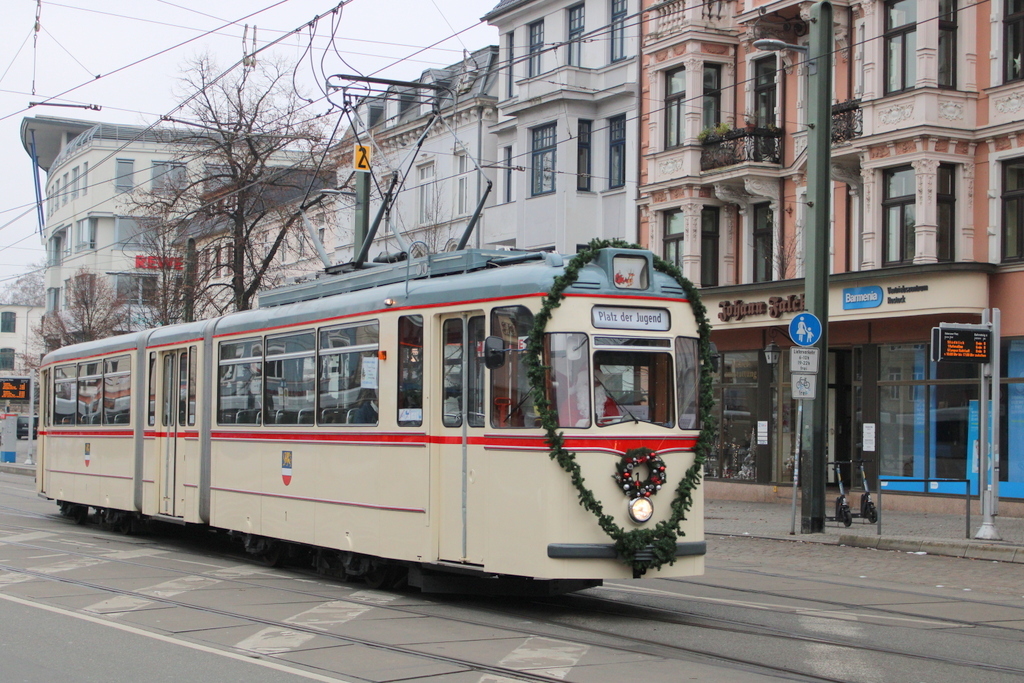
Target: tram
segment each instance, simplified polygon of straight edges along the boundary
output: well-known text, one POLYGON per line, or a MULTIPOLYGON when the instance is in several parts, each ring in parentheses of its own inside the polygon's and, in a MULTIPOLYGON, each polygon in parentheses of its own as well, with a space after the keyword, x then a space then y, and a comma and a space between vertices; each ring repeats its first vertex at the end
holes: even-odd
POLYGON ((37 486, 40 496, 57 501, 64 514, 81 519, 94 510, 103 524, 126 531, 140 519, 204 526, 241 536, 248 551, 268 563, 298 549, 312 554, 321 569, 379 584, 402 571, 412 586, 439 591, 453 575, 547 587, 552 592, 574 590, 614 578, 691 576, 704 572, 701 460, 696 453, 701 423, 701 340, 698 309, 677 279, 657 269, 654 254, 635 248, 604 247, 570 270, 571 256, 471 249, 371 267, 274 290, 261 296, 259 309, 69 346, 47 354, 42 364, 37 486))

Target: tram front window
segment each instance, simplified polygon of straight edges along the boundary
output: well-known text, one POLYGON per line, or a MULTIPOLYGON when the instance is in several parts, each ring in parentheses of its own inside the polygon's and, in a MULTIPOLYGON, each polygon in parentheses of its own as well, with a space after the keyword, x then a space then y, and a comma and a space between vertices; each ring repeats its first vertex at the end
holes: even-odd
POLYGON ((670 353, 634 350, 623 351, 598 350, 594 355, 594 404, 598 427, 627 421, 648 422, 668 427, 674 426, 674 411, 672 359, 670 353))

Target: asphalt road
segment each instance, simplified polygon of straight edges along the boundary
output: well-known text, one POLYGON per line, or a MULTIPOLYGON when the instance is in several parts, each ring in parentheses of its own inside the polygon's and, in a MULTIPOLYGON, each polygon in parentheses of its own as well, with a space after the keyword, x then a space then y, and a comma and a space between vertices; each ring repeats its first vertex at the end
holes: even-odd
POLYGON ((555 599, 490 599, 370 590, 364 585, 334 582, 299 568, 269 569, 253 564, 209 534, 186 534, 177 529, 128 537, 60 518, 53 503, 36 498, 30 478, 0 473, 0 681, 4 683, 70 680, 122 683, 141 681, 416 681, 420 683, 506 683, 512 681, 573 681, 600 683, 625 680, 742 682, 778 680, 901 683, 1024 681, 1024 577, 1020 565, 765 539, 710 537, 706 576, 694 579, 622 581, 555 599))

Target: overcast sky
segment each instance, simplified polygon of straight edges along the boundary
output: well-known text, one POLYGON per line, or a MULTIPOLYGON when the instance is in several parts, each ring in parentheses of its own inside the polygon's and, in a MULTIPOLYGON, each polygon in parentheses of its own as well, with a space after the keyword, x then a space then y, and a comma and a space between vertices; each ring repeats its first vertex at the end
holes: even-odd
MULTIPOLYGON (((176 107, 177 79, 183 63, 191 57, 209 51, 223 69, 242 57, 243 25, 256 26, 258 48, 322 15, 316 28, 315 53, 319 60, 331 34, 331 12, 339 0, 71 0, 41 3, 40 31, 33 31, 38 6, 36 0, 5 0, 0 29, 0 153, 5 161, 4 183, 0 183, 0 286, 43 259, 45 251, 38 235, 31 162, 20 141, 20 127, 23 117, 42 115, 108 122, 149 125, 176 107), (44 106, 28 107, 30 103, 58 96, 54 102, 99 105, 102 111, 44 106)), ((325 62, 326 73, 371 73, 395 79, 414 79, 425 69, 459 62, 464 52, 497 43, 497 31, 478 20, 497 4, 497 0, 349 0, 336 19, 336 45, 348 66, 332 51, 325 62), (430 51, 421 49, 444 40, 430 51)), ((291 36, 272 49, 278 56, 297 60, 311 41, 308 26, 301 35, 291 36)), ((300 88, 315 92, 309 62, 299 73, 300 88)))

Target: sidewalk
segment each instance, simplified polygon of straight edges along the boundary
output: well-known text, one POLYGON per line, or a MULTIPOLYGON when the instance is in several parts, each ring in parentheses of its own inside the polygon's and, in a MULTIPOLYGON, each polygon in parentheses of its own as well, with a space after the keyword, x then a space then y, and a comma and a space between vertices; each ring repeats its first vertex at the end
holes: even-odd
MULTIPOLYGON (((801 513, 798 500, 796 515, 796 535, 790 535, 792 524, 792 506, 785 504, 706 500, 705 508, 705 530, 708 535, 744 536, 894 550, 1019 563, 1024 564, 1024 518, 995 517, 995 526, 1002 541, 981 541, 973 539, 983 520, 978 514, 971 517, 971 539, 966 538, 965 515, 882 511, 880 536, 877 525, 855 518, 849 528, 828 520, 823 534, 804 534, 800 533, 801 513)), ((827 507, 830 513, 834 501, 830 497, 827 507)))

